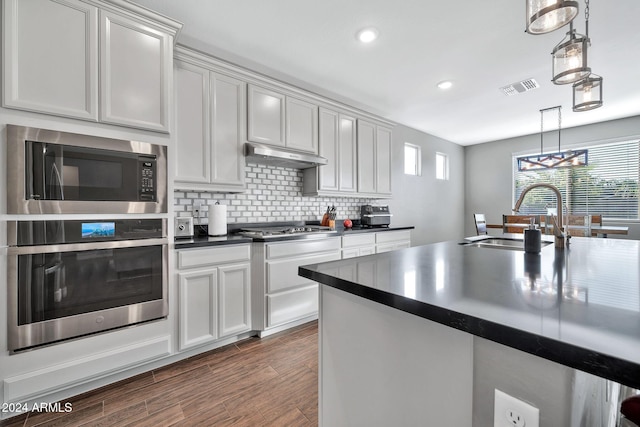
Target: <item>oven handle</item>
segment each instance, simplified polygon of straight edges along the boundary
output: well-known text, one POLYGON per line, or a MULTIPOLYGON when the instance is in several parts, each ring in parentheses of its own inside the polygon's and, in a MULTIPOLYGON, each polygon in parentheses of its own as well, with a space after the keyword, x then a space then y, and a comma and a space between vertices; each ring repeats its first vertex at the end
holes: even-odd
POLYGON ((168 238, 159 238, 155 239, 125 240, 118 241, 96 242, 48 245, 28 246, 18 247, 10 246, 8 249, 8 255, 22 255, 48 253, 57 253, 79 251, 84 251, 104 249, 113 249, 131 247, 168 245, 168 238))

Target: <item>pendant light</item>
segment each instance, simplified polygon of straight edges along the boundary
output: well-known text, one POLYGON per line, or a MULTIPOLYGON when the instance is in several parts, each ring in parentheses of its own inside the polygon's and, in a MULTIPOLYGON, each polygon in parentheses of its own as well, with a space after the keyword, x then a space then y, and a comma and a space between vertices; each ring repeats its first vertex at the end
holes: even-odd
MULTIPOLYGON (((582 80, 574 83, 573 86, 573 112, 581 112, 590 110, 601 107, 603 104, 602 93, 602 84, 603 78, 593 73, 582 80)), ((588 38, 589 8, 589 0, 585 0, 586 5, 585 10, 585 23, 588 38)))
POLYGON ((517 157, 518 172, 578 166, 586 166, 588 163, 588 150, 585 149, 561 151, 561 105, 540 110, 541 117, 540 128, 540 154, 517 157), (557 110, 558 114, 558 151, 551 153, 544 153, 543 145, 544 123, 544 112, 557 110))
POLYGON ((553 49, 552 54, 553 59, 552 64, 553 77, 552 82, 559 85, 573 83, 588 77, 591 71, 587 64, 587 53, 590 42, 588 36, 577 34, 573 27, 573 23, 570 23, 570 30, 565 38, 553 49))
POLYGON ((573 112, 581 112, 591 110, 603 106, 602 91, 602 77, 592 73, 587 78, 573 84, 573 112))
POLYGON ((578 1, 549 0, 526 0, 526 32, 530 34, 544 34, 555 30, 571 22, 578 14, 578 1))

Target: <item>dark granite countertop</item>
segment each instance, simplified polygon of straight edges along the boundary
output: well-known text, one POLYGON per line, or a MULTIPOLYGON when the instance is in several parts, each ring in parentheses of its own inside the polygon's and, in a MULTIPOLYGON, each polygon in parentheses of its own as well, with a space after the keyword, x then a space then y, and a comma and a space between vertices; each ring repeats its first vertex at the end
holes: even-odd
POLYGON ((247 237, 235 235, 230 235, 215 237, 204 235, 188 239, 180 238, 175 239, 174 248, 177 249, 182 249, 202 247, 235 244, 252 243, 252 239, 247 237))
POLYGON ((369 227, 355 226, 349 229, 345 228, 339 228, 338 231, 341 235, 360 234, 358 233, 376 232, 394 231, 405 230, 411 230, 416 228, 413 226, 400 226, 378 227, 369 227))
MULTIPOLYGON (((198 247, 245 243, 258 242, 274 242, 292 240, 304 240, 304 236, 288 235, 277 237, 272 237, 264 239, 241 236, 232 232, 226 236, 212 237, 201 233, 191 238, 175 238, 175 249, 182 249, 198 247)), ((311 236, 311 238, 317 238, 338 237, 345 235, 361 233, 407 230, 416 228, 412 226, 400 226, 398 227, 376 227, 372 228, 362 227, 354 227, 351 229, 337 228, 335 232, 327 235, 319 236, 311 236)), ((268 225, 266 222, 260 225, 268 225)))
POLYGON ((356 258, 300 267, 299 275, 359 296, 573 368, 581 370, 636 388, 640 387, 640 241, 573 237, 568 249, 558 251, 552 244, 543 248, 540 255, 529 255, 522 251, 464 246, 455 241, 444 242, 356 258))

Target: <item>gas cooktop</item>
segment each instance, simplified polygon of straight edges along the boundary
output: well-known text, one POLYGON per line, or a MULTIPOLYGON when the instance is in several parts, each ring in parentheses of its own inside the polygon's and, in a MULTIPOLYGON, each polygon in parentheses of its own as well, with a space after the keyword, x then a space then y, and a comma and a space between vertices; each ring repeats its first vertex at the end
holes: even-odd
POLYGON ((322 237, 329 236, 336 233, 336 230, 332 230, 330 227, 313 225, 306 225, 302 226, 275 226, 255 227, 241 228, 238 233, 243 236, 261 239, 288 237, 305 238, 322 237))

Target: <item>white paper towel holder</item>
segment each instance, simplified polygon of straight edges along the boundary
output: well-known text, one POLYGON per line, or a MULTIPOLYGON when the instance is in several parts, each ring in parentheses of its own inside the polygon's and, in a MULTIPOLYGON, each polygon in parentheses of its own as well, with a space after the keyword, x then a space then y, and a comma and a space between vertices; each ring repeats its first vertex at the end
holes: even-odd
POLYGON ((214 237, 219 237, 227 235, 227 224, 226 209, 226 205, 221 205, 218 200, 210 209, 209 212, 208 235, 214 237), (222 211, 224 212, 217 220, 212 222, 213 215, 213 211, 218 209, 211 209, 215 206, 223 207, 222 211))

